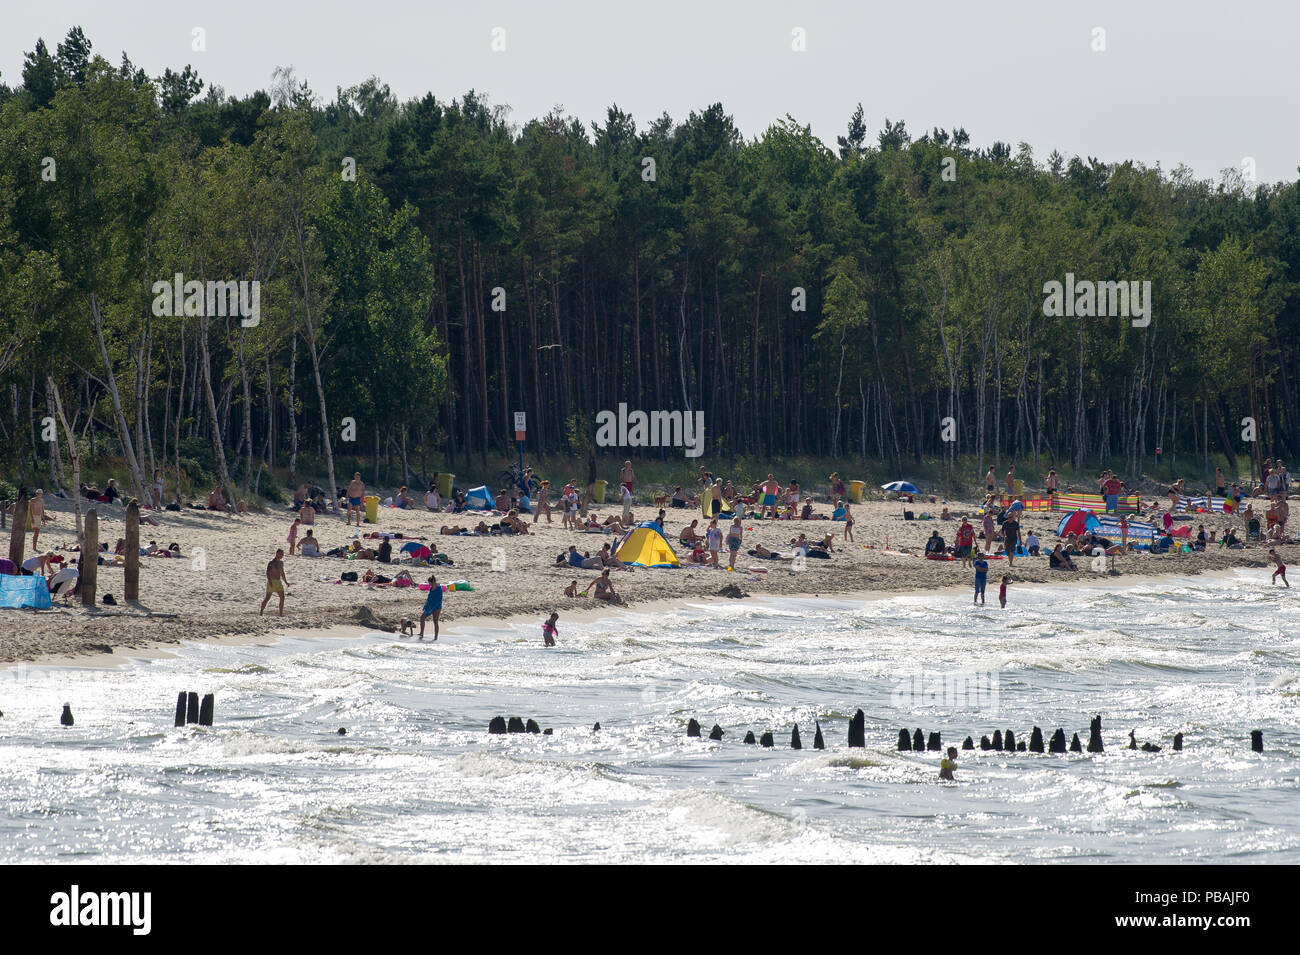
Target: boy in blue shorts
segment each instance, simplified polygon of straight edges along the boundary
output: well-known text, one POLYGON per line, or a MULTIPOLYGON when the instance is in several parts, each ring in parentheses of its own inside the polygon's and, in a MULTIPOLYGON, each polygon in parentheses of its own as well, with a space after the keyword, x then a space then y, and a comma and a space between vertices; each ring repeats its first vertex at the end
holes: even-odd
POLYGON ((430 588, 420 619, 420 641, 424 638, 425 623, 426 619, 432 617, 434 630, 433 640, 438 640, 439 618, 443 602, 443 590, 436 580, 436 575, 430 575, 428 581, 430 588))
POLYGON ((978 555, 974 563, 975 577, 975 590, 973 599, 973 603, 977 602, 982 606, 984 603, 985 589, 988 570, 988 563, 984 555, 978 555))

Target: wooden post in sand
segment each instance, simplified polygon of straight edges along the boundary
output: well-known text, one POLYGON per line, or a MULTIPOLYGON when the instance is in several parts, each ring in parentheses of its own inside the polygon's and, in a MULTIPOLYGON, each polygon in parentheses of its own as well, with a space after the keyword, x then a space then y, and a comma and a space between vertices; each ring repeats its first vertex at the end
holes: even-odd
POLYGON ((27 521, 27 497, 25 491, 20 491, 14 510, 14 515, 9 550, 9 558, 14 564, 15 568, 21 568, 25 546, 25 537, 27 521))
POLYGON ((139 505, 134 499, 128 506, 126 512, 124 585, 124 600, 129 601, 137 601, 139 594, 139 564, 140 560, 139 505))
POLYGON ((85 527, 85 537, 80 559, 79 582, 83 606, 92 607, 96 604, 97 571, 99 547, 98 540, 98 525, 97 510, 93 508, 86 514, 85 527))

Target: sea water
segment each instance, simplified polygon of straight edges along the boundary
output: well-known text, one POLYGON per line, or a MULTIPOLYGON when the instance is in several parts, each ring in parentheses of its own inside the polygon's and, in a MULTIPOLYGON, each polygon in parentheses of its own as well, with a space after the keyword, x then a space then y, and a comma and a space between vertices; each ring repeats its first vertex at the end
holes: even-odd
POLYGON ((545 650, 538 621, 472 631, 449 623, 437 644, 387 634, 283 639, 270 646, 190 644, 175 655, 105 670, 25 666, 0 673, 0 862, 1228 862, 1300 863, 1300 594, 1268 587, 1266 574, 1243 571, 1228 577, 1170 578, 1118 587, 1011 587, 1008 608, 972 608, 968 595, 934 593, 859 601, 808 599, 682 605, 671 612, 624 612, 587 624, 559 621, 559 646, 545 650), (938 780, 939 752, 897 752, 898 729, 941 732, 944 748, 1002 729, 1027 742, 1032 726, 1087 738, 1091 715, 1103 716, 1104 754, 962 751, 954 784, 938 780), (172 728, 179 690, 216 693, 215 726, 172 728), (488 735, 488 722, 497 715, 533 718, 554 735, 488 735), (866 716, 866 748, 847 748, 847 720, 860 707, 866 716), (1127 750, 1129 730, 1161 753, 1127 750), (1263 729, 1265 752, 1250 752, 1251 729, 1263 729), (771 730, 774 749, 741 743, 771 730), (59 726, 62 703, 71 702, 76 724, 59 726), (690 717, 698 719, 706 738, 686 738, 690 717), (815 723, 820 723, 827 749, 812 749, 815 723), (726 731, 720 743, 706 739, 714 723, 726 731), (805 748, 789 748, 796 722, 805 748), (1184 733, 1184 751, 1170 748, 1175 732, 1184 733))

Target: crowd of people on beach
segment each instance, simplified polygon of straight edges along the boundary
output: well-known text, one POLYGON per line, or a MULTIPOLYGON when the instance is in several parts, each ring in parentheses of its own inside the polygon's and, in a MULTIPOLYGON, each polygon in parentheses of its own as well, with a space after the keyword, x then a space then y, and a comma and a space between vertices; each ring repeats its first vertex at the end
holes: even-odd
MULTIPOLYGON (((682 564, 735 571, 743 554, 761 564, 741 569, 761 574, 762 564, 831 559, 854 538, 854 515, 845 482, 833 472, 815 498, 795 480, 779 482, 773 473, 744 483, 722 478, 701 464, 693 486, 646 493, 629 459, 618 472, 615 509, 600 517, 594 512, 595 466, 590 458, 586 485, 570 478, 559 490, 528 468, 495 494, 444 486, 438 474, 418 499, 405 485, 383 501, 368 493, 360 471, 332 495, 305 480, 296 488, 288 505, 293 515, 285 540, 289 557, 374 561, 374 569, 341 571, 340 581, 373 586, 417 586, 411 567, 455 567, 455 560, 436 541, 459 537, 531 535, 542 520, 551 525, 558 509, 561 531, 610 535, 595 553, 572 542, 555 560, 556 565, 600 574, 583 588, 576 577, 563 590, 564 597, 623 604, 610 572, 631 572, 635 566, 619 558, 615 543, 640 523, 635 512, 638 489, 657 511, 646 523, 683 548, 682 564), (464 517, 460 522, 430 526, 426 537, 377 531, 361 534, 362 519, 376 520, 377 506, 464 517), (750 521, 823 521, 835 529, 794 532, 780 549, 745 540, 750 521), (335 514, 358 533, 323 544, 316 536, 321 515, 335 514), (670 512, 698 508, 700 515, 669 529, 670 512)), ((1085 488, 1064 487, 1054 467, 1042 475, 1042 495, 1031 498, 1011 465, 1000 479, 991 466, 984 475, 985 500, 970 513, 944 505, 936 520, 956 524, 950 535, 933 528, 921 555, 930 560, 953 560, 975 574, 975 602, 983 604, 991 560, 1005 560, 1009 572, 1018 561, 1046 559, 1048 569, 1068 574, 1113 558, 1145 552, 1155 555, 1266 547, 1274 581, 1290 587, 1278 547, 1296 542, 1287 532, 1291 478, 1283 462, 1268 459, 1258 481, 1228 480, 1220 467, 1203 497, 1190 497, 1185 480, 1174 480, 1153 498, 1126 484, 1114 470, 1104 470, 1085 488), (1103 521, 1063 532, 1056 541, 1043 542, 1056 528, 1030 528, 1026 501, 1058 518, 1066 513, 1057 502, 1081 491, 1101 501, 1095 512, 1103 521), (1196 513, 1222 513, 1229 526, 1207 529, 1196 513)), ((80 558, 38 548, 47 515, 43 491, 36 489, 29 498, 27 514, 34 554, 9 572, 45 575, 51 592, 68 597, 76 591, 80 558)), ((267 565, 267 587, 259 614, 275 596, 282 615, 287 584, 284 546, 267 565)), ((83 484, 78 493, 99 505, 128 504, 111 478, 102 488, 83 484)), ((236 514, 246 511, 242 501, 231 504, 218 485, 196 509, 236 514)), ((179 558, 180 545, 151 542, 140 550, 141 557, 179 558)), ((113 550, 101 544, 98 562, 116 563, 126 544, 121 539, 113 550)), ((162 506, 162 474, 157 471, 150 504, 155 511, 162 506)), ((433 619, 436 640, 441 597, 420 619, 433 619)), ((1010 573, 1002 575, 998 600, 1005 607, 1010 573)), ((910 506, 918 495, 900 492, 895 497, 910 506)), ((158 524, 147 505, 141 521, 158 524)))

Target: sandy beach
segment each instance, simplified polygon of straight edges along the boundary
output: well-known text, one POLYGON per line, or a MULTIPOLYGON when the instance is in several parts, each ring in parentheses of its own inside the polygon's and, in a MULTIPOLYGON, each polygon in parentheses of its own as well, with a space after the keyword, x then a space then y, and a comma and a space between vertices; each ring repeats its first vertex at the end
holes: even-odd
MULTIPOLYGON (((397 568, 369 561, 285 556, 289 587, 284 616, 275 615, 275 601, 259 616, 267 562, 284 542, 294 516, 288 509, 234 516, 189 510, 157 514, 162 526, 142 525, 141 542, 179 543, 183 559, 141 558, 141 599, 137 605, 122 605, 122 568, 106 564, 99 568, 98 594, 112 593, 120 604, 87 609, 56 599, 52 611, 0 610, 0 664, 55 658, 75 661, 201 639, 267 637, 279 632, 345 627, 397 631, 401 617, 417 618, 425 595, 416 589, 339 582, 342 572, 370 569, 391 576, 397 568)), ((926 540, 936 528, 952 544, 958 521, 904 520, 898 501, 873 501, 854 506, 854 542, 843 542, 843 524, 828 521, 745 520, 745 551, 756 544, 788 550, 790 540, 802 531, 812 538, 834 531, 834 552, 830 560, 808 559, 802 572, 788 564, 740 555, 735 572, 685 564, 679 569, 636 569, 613 572, 616 589, 631 607, 644 609, 685 599, 876 594, 970 587, 973 573, 958 562, 929 561, 920 556, 926 540)), ((569 620, 610 609, 592 598, 564 598, 563 589, 576 577, 581 591, 599 574, 554 564, 571 543, 594 555, 612 535, 570 531, 543 519, 525 536, 438 536, 440 526, 469 516, 380 507, 377 524, 363 524, 360 533, 387 532, 433 540, 455 561, 454 567, 412 567, 418 582, 434 571, 440 581, 468 580, 475 590, 446 593, 442 618, 443 633, 454 634, 458 622, 536 615, 539 622, 553 609, 569 620)), ((996 585, 1004 572, 1020 583, 1097 583, 1103 579, 1130 582, 1135 575, 1188 574, 1256 566, 1267 580, 1267 545, 1232 551, 1215 546, 1203 553, 1116 557, 1108 573, 1093 572, 1083 560, 1077 573, 1050 570, 1046 558, 1019 558, 1011 569, 1001 560, 990 561, 990 602, 996 603, 996 585)), ((53 498, 41 544, 69 555, 75 540, 71 502, 53 498)), ((358 530, 329 513, 317 519, 316 535, 325 550, 349 542, 358 530)), ((100 505, 100 538, 111 543, 124 534, 124 508, 100 505)), ((1051 543, 1060 513, 1028 514, 1023 525, 1051 543)), ((676 535, 699 511, 669 510, 666 531, 682 558, 676 535)), ((1234 516, 1196 514, 1193 523, 1219 531, 1242 523, 1234 516)), ((975 514, 977 503, 948 501, 952 515, 975 514)), ((939 514, 942 505, 917 502, 911 510, 939 514)), ((607 504, 594 510, 600 518, 619 510, 607 504)), ((641 507, 636 517, 654 517, 653 509, 641 507)), ((1284 561, 1295 545, 1282 548, 1284 561)))

